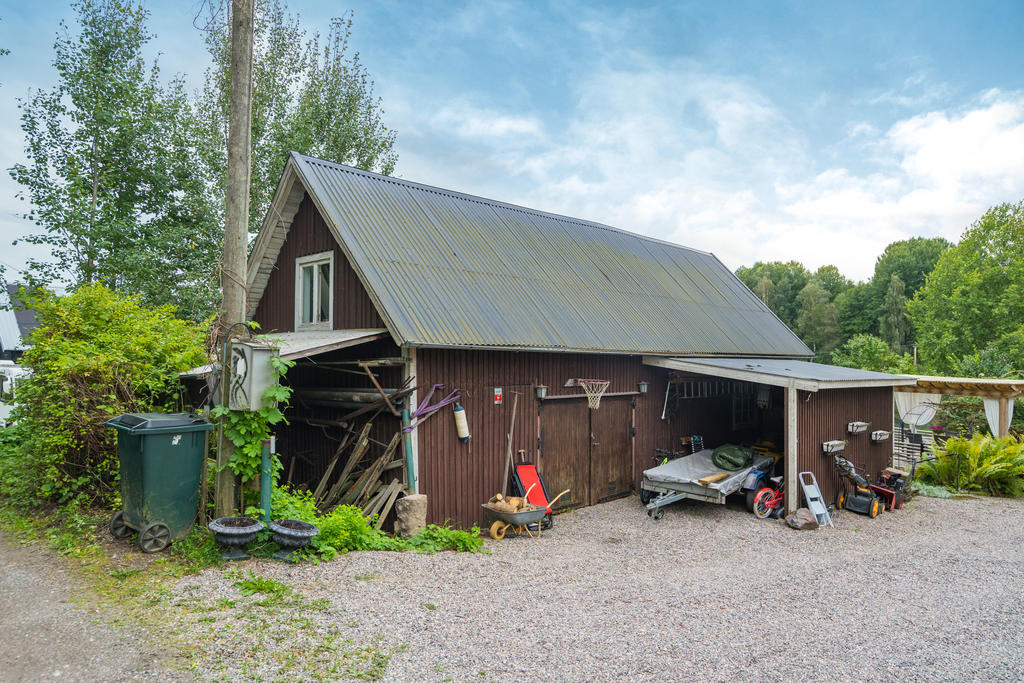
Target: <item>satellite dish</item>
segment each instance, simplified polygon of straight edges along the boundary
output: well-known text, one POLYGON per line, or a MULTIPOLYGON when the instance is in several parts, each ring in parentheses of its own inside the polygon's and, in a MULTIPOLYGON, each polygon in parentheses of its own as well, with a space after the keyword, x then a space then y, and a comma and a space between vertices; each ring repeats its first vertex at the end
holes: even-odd
POLYGON ((901 417, 906 424, 919 426, 928 424, 935 416, 936 412, 936 408, 935 404, 929 403, 919 403, 901 417))

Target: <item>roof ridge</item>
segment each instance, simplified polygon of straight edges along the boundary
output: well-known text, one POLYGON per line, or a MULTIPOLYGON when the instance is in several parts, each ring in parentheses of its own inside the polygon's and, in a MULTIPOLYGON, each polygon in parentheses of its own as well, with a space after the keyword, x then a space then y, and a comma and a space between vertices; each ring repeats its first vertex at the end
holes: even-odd
POLYGON ((393 176, 389 176, 370 171, 292 151, 293 156, 308 163, 316 163, 331 166, 341 171, 363 176, 376 180, 414 188, 441 195, 470 201, 487 206, 498 206, 525 214, 550 218, 571 223, 576 225, 610 231, 652 243, 671 247, 709 256, 714 256, 711 252, 645 235, 595 221, 559 214, 499 200, 466 193, 393 176))

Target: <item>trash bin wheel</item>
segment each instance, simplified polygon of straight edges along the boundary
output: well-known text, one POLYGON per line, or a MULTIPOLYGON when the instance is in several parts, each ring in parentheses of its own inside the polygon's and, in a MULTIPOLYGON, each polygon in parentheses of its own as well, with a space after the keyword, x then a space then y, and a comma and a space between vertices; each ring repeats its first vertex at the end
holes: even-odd
POLYGON ((139 532, 138 545, 143 552, 150 553, 154 553, 159 552, 167 548, 170 544, 170 532, 167 526, 160 522, 156 522, 148 525, 139 532))
POLYGON ((132 534, 133 530, 124 522, 123 511, 117 511, 112 517, 109 524, 110 531, 113 537, 119 539, 126 539, 132 534))

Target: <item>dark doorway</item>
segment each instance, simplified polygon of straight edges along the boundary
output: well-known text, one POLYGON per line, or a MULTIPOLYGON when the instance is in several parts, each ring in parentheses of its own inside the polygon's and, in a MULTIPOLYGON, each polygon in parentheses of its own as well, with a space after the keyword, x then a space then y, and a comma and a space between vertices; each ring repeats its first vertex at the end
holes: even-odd
POLYGON ((552 497, 568 488, 571 492, 558 501, 557 508, 595 504, 628 493, 632 483, 632 428, 633 405, 629 398, 604 399, 597 410, 591 410, 584 399, 572 399, 544 402, 540 410, 541 454, 538 466, 552 497))

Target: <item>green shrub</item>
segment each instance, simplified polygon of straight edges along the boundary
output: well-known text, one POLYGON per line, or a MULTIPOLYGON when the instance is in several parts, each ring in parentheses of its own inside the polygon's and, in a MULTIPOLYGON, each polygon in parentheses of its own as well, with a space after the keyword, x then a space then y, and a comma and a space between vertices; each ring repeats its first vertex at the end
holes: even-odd
POLYGON ((19 429, 14 456, 17 467, 3 467, 6 495, 19 495, 66 504, 116 503, 119 494, 115 431, 103 422, 122 413, 175 410, 178 406, 178 373, 205 362, 203 326, 173 318, 171 307, 152 309, 141 307, 135 298, 118 295, 100 284, 89 284, 64 297, 45 292, 33 294, 31 301, 40 323, 29 339, 31 346, 20 360, 32 373, 19 384, 19 398, 13 413, 19 429))
POLYGON ((431 525, 408 540, 398 537, 391 537, 372 527, 377 516, 363 517, 361 510, 354 506, 338 506, 327 514, 321 514, 315 505, 309 492, 295 491, 286 486, 274 488, 271 498, 271 518, 276 519, 294 519, 317 525, 321 532, 311 541, 312 555, 320 559, 329 560, 344 552, 359 550, 403 551, 413 548, 425 553, 446 550, 465 552, 479 552, 483 542, 479 536, 480 530, 475 524, 470 531, 454 529, 448 526, 431 525))
POLYGON ((429 553, 446 550, 451 550, 459 552, 477 552, 481 549, 483 541, 480 537, 480 528, 475 525, 469 531, 452 528, 448 525, 441 526, 431 524, 411 538, 408 543, 420 553, 429 553))
POLYGON ((970 440, 958 437, 947 440, 944 449, 933 445, 932 452, 936 459, 923 463, 918 467, 916 477, 924 482, 964 490, 998 495, 1019 497, 1024 494, 1024 441, 1016 437, 997 438, 987 435, 975 434, 970 440))

